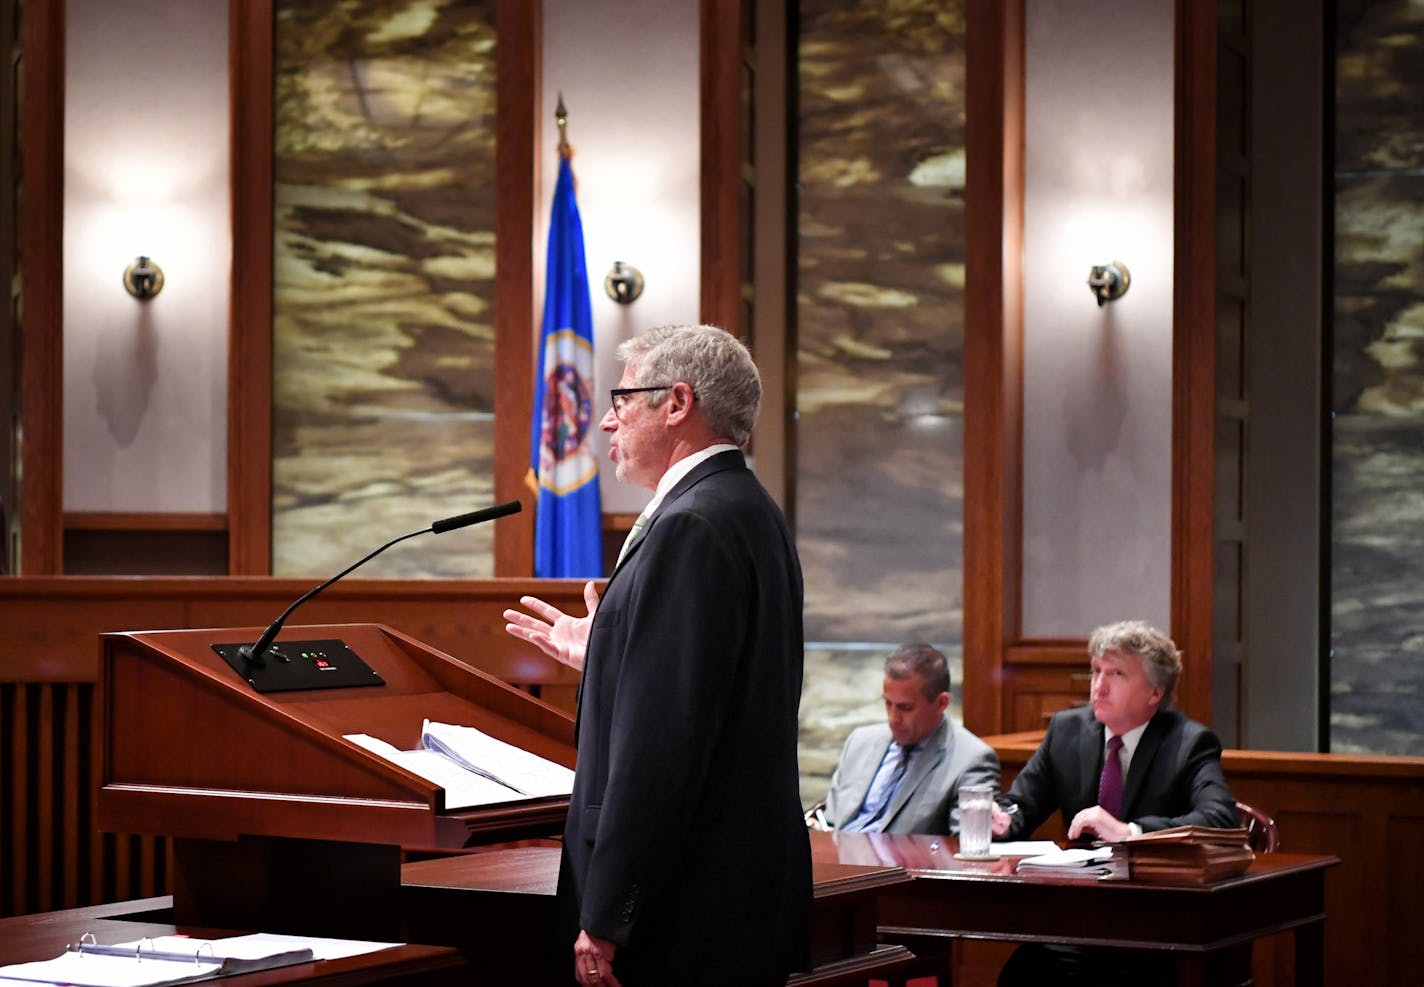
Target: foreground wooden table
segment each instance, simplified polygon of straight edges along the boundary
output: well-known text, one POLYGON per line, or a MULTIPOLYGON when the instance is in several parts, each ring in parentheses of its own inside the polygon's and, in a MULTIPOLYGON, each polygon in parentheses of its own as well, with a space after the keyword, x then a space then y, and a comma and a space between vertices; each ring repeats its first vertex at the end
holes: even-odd
POLYGON ((957 860, 955 837, 847 833, 811 833, 814 861, 903 867, 915 880, 886 889, 880 899, 880 931, 884 940, 911 943, 918 953, 938 940, 946 954, 954 938, 1048 942, 1168 950, 1177 956, 1179 984, 1212 984, 1225 982, 1234 947, 1274 933, 1293 930, 1297 984, 1322 984, 1325 872, 1340 861, 1334 856, 1280 854, 1260 855, 1244 875, 1208 885, 1167 885, 1130 881, 1118 873, 1103 878, 1018 874, 1014 858, 982 862, 957 860))
MULTIPOLYGON (((414 938, 461 947, 470 966, 494 983, 518 983, 527 987, 543 983, 566 983, 571 969, 571 946, 551 941, 560 850, 556 845, 516 847, 408 863, 402 869, 402 913, 414 938)), ((901 866, 820 860, 813 865, 812 971, 792 977, 788 987, 829 987, 866 983, 870 978, 885 979, 907 968, 915 958, 903 945, 880 943, 878 908, 882 893, 910 883, 911 878, 901 866)))
MULTIPOLYGON (((179 933, 211 939, 240 933, 178 926, 166 920, 171 910, 172 896, 161 897, 0 919, 0 965, 52 959, 89 932, 99 944, 108 944, 179 933)), ((357 987, 377 983, 403 984, 412 987, 465 987, 473 979, 460 953, 451 947, 407 944, 353 957, 303 963, 244 974, 230 975, 211 982, 227 987, 277 987, 318 984, 322 987, 357 987)))

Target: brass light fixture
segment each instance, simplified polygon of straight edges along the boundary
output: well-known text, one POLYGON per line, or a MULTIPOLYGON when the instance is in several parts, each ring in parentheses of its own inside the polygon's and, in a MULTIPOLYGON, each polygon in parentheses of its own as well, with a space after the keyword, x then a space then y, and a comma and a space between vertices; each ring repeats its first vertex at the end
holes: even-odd
POLYGON ((1096 298, 1099 308, 1109 301, 1121 298, 1127 291, 1131 282, 1130 272, 1123 262, 1115 260, 1109 264, 1092 266, 1087 283, 1096 298))
POLYGON ((609 297, 621 304, 630 304, 640 296, 644 287, 644 277, 638 269, 621 261, 615 261, 612 269, 605 278, 604 284, 605 290, 609 297))
POLYGON ((149 300, 160 292, 164 284, 164 275, 160 267, 147 256, 139 255, 125 270, 123 276, 124 286, 131 295, 141 300, 149 300))

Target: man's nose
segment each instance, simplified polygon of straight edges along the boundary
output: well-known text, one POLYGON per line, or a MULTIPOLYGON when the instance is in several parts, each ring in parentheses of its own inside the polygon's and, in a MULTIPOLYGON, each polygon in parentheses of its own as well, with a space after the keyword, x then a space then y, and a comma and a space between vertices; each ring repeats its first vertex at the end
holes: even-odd
POLYGON ((616 430, 618 423, 617 417, 611 406, 600 421, 599 426, 601 430, 610 432, 616 430))

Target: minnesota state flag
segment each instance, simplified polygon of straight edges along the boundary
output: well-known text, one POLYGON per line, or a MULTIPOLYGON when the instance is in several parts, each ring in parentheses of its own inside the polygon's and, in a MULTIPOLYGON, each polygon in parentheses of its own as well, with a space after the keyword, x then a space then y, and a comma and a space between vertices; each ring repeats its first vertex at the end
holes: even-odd
POLYGON ((594 441, 597 423, 593 393, 594 366, 591 308, 580 215, 576 203, 572 171, 568 158, 561 155, 551 219, 546 262, 546 288, 538 371, 535 387, 530 462, 538 484, 535 549, 535 576, 596 578, 603 574, 601 546, 601 508, 594 441))

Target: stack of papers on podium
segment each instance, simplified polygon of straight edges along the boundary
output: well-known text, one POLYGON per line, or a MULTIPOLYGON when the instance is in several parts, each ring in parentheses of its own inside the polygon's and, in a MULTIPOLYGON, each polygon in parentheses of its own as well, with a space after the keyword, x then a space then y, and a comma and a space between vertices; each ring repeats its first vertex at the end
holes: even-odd
POLYGON ((568 768, 483 733, 475 728, 427 721, 423 725, 420 749, 405 752, 380 739, 363 734, 345 735, 346 739, 442 787, 445 792, 445 809, 454 810, 531 798, 570 795, 575 772, 568 768))
POLYGON ((474 728, 433 722, 426 719, 422 733, 422 747, 442 754, 471 771, 529 797, 568 795, 572 792, 574 772, 570 769, 518 747, 493 738, 474 728))

